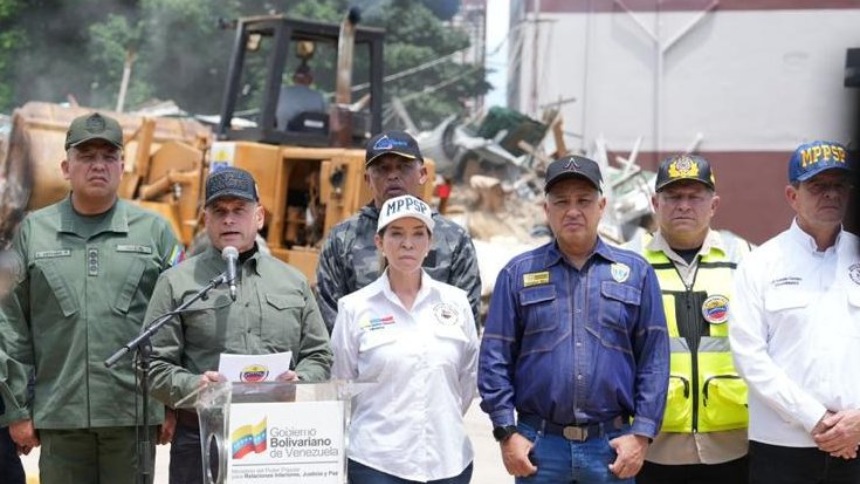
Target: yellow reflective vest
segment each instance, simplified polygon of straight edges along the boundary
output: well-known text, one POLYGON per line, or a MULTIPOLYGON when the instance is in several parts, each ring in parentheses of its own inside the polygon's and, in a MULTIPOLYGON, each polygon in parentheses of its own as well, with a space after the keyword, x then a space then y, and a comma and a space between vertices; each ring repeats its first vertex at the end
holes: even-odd
POLYGON ((712 432, 744 428, 748 426, 747 387, 734 368, 728 337, 728 306, 731 299, 732 278, 739 262, 751 248, 747 242, 727 232, 720 232, 726 251, 712 247, 707 254, 700 255, 692 286, 687 287, 673 262, 661 251, 648 250, 651 235, 642 236, 641 252, 655 270, 660 283, 670 339, 670 376, 666 407, 661 432, 712 432))

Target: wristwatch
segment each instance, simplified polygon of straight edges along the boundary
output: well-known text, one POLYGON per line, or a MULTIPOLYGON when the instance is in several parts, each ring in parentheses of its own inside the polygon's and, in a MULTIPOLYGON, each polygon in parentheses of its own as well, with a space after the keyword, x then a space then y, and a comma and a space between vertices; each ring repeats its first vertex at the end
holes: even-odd
POLYGON ((493 432, 494 439, 498 442, 503 442, 511 436, 517 432, 517 427, 513 425, 509 425, 507 426, 502 426, 494 427, 493 432))

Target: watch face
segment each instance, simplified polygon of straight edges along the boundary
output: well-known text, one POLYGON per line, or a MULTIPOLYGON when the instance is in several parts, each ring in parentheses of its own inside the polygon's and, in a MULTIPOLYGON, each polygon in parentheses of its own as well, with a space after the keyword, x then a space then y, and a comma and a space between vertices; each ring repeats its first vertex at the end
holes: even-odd
POLYGON ((495 427, 493 430, 493 435, 495 439, 500 442, 506 439, 517 431, 515 426, 504 426, 502 427, 495 427))

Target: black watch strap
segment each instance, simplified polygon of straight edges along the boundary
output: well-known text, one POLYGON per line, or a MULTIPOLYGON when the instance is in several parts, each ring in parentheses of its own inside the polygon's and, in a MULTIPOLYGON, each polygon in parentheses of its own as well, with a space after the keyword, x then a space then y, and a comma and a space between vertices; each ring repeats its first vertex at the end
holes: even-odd
POLYGON ((513 425, 505 426, 494 427, 493 432, 494 439, 498 442, 503 442, 515 433, 517 433, 517 427, 513 425))

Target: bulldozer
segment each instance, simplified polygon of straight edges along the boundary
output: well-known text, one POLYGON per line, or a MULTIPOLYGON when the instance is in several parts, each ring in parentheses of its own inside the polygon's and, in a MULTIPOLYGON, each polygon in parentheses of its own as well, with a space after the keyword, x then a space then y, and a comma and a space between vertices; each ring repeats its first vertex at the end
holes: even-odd
MULTIPOLYGON (((338 25, 271 15, 236 20, 236 31, 219 119, 214 129, 194 119, 151 117, 102 111, 118 119, 126 135, 125 170, 118 194, 168 218, 179 238, 189 247, 202 229, 203 188, 208 172, 232 165, 253 173, 266 217, 262 235, 272 255, 298 268, 314 282, 320 244, 333 226, 353 214, 372 198, 363 177, 366 140, 382 129, 383 30, 359 25, 360 15, 353 8, 338 25), (319 72, 331 71, 334 95, 326 110, 303 111, 290 120, 280 119, 281 108, 293 101, 285 95, 284 82, 293 65, 307 66, 312 58, 321 66, 319 72), (363 81, 367 94, 353 103, 353 78, 363 81)), ((60 171, 65 131, 73 118, 93 110, 32 101, 14 112, 6 144, 0 138, 0 249, 7 245, 15 227, 26 212, 60 201, 70 190, 60 171)), ((425 160, 429 181, 435 178, 433 161, 425 160)), ((427 183, 423 196, 429 201, 434 187, 427 183)))

